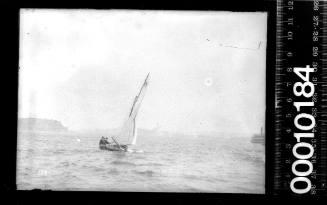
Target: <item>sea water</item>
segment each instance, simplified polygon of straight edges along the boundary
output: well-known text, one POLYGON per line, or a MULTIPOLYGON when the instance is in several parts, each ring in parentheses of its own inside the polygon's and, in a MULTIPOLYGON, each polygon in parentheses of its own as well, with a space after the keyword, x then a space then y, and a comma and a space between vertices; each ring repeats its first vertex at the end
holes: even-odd
POLYGON ((98 149, 100 136, 95 134, 63 133, 18 132, 17 163, 17 189, 22 190, 38 189, 49 190, 95 191, 131 191, 136 192, 140 191, 163 192, 208 192, 231 193, 264 193, 265 153, 264 146, 250 143, 250 137, 234 136, 204 136, 140 135, 134 152, 114 152, 98 149))

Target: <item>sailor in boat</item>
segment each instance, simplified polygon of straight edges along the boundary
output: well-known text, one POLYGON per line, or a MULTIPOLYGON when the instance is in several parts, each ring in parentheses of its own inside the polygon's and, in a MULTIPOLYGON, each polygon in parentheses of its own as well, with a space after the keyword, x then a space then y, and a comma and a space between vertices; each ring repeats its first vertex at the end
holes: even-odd
POLYGON ((100 149, 105 149, 107 144, 109 143, 105 137, 103 135, 100 140, 99 145, 100 149))

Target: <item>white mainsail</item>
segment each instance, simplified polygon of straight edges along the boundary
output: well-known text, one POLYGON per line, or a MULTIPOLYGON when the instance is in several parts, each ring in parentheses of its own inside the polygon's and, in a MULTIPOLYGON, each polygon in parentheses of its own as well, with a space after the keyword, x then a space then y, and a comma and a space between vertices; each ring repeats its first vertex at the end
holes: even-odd
POLYGON ((137 132, 136 121, 134 118, 134 127, 133 132, 134 130, 133 136, 133 140, 131 144, 134 145, 136 144, 137 136, 137 132))
POLYGON ((125 122, 118 137, 119 137, 120 140, 126 139, 126 142, 122 142, 120 143, 127 144, 132 144, 132 145, 136 144, 137 136, 136 118, 146 91, 147 89, 148 84, 148 80, 149 74, 148 74, 138 94, 135 98, 133 104, 129 113, 128 119, 125 122))

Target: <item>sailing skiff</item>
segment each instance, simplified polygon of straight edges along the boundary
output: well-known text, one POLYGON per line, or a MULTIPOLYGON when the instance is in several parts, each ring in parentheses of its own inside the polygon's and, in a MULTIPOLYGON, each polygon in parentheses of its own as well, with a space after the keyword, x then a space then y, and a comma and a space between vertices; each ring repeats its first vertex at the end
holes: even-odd
POLYGON ((146 77, 144 82, 139 92, 135 97, 131 108, 127 119, 122 127, 122 128, 116 139, 114 136, 111 136, 112 141, 110 143, 106 138, 102 137, 99 143, 99 147, 101 150, 116 151, 129 151, 128 147, 131 145, 136 145, 137 135, 136 118, 146 91, 147 90, 149 74, 146 77), (122 142, 118 142, 117 138, 118 139, 123 141, 122 142))

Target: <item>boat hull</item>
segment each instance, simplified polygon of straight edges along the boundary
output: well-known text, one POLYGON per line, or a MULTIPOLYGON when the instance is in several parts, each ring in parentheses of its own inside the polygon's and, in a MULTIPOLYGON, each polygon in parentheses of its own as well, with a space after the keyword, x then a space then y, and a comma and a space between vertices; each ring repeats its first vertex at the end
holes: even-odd
POLYGON ((99 146, 100 150, 115 151, 121 151, 126 152, 127 150, 127 145, 122 145, 120 146, 116 145, 109 144, 105 145, 101 145, 99 146))

